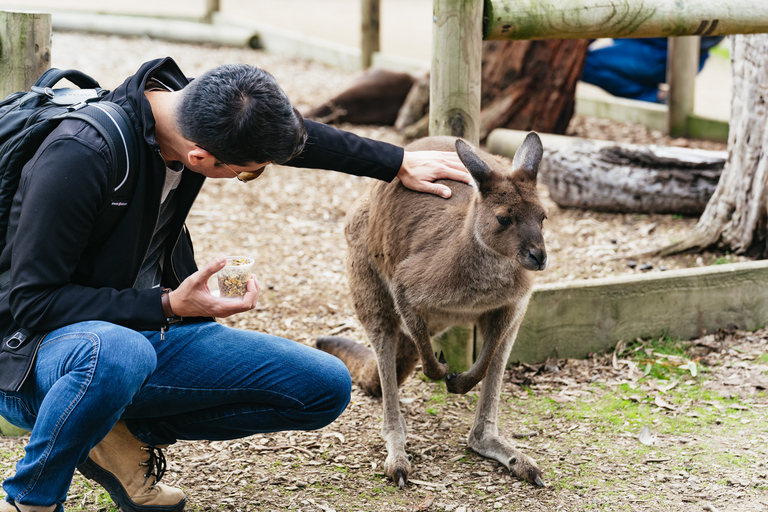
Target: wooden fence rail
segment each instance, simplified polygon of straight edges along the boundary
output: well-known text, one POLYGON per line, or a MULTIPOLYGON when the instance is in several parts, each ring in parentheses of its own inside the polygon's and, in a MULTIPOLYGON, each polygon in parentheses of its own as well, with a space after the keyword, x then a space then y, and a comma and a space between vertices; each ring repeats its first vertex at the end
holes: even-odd
MULTIPOLYGON (((483 13, 476 13, 478 2, 471 0, 434 0, 433 51, 431 69, 433 101, 430 106, 430 134, 462 136, 473 142, 479 138, 479 87, 475 87, 477 63, 481 60, 482 39, 493 40, 659 37, 768 33, 768 2, 748 0, 700 0, 696 2, 682 2, 678 0, 606 0, 599 2, 592 0, 483 0, 483 13), (482 23, 462 18, 472 16, 482 17, 482 23)), ((685 134, 687 116, 692 113, 693 84, 696 73, 693 46, 698 46, 698 37, 687 38, 679 37, 670 46, 670 67, 674 76, 669 104, 668 131, 675 136, 685 134)))
POLYGON ((486 40, 576 39, 698 36, 763 33, 768 32, 768 2, 751 0, 701 0, 691 1, 669 0, 610 0, 598 2, 594 0, 484 0, 484 18, 483 35, 486 40))

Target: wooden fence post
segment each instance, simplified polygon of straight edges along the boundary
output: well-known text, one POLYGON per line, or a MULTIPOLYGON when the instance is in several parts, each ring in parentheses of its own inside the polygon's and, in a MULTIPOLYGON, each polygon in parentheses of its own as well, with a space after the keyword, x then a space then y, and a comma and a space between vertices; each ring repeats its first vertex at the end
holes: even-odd
POLYGON ((361 62, 362 69, 368 69, 373 63, 373 55, 380 50, 380 0, 361 0, 362 13, 361 62))
POLYGON ((475 0, 433 0, 433 30, 432 45, 433 51, 430 82, 430 116, 429 129, 430 135, 451 135, 461 137, 476 145, 479 143, 480 94, 482 47, 483 2, 475 0))
POLYGON ((668 37, 667 81, 669 88, 667 99, 668 110, 667 115, 667 128, 670 136, 682 136, 688 134, 687 120, 689 115, 693 113, 694 103, 695 80, 698 72, 700 45, 700 36, 688 36, 686 37, 668 37))
POLYGON ((206 23, 213 23, 215 14, 220 11, 220 0, 206 0, 206 6, 204 18, 203 18, 206 23))
POLYGON ((51 56, 52 16, 48 13, 18 12, 0 11, 0 99, 4 98, 11 92, 29 89, 41 74, 50 67, 51 56))

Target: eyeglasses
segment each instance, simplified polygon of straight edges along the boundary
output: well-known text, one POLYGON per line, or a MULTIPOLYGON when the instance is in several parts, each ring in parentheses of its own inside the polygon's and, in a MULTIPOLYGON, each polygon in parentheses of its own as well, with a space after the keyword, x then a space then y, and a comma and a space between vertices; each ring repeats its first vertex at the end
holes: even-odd
POLYGON ((266 165, 254 171, 242 171, 238 173, 227 164, 217 159, 217 163, 223 165, 229 169, 236 177, 240 182, 246 183, 254 180, 260 176, 264 172, 266 165))
POLYGON ((254 171, 242 171, 238 173, 227 164, 217 157, 212 153, 198 144, 196 146, 206 151, 212 155, 216 160, 216 165, 223 165, 229 169, 235 176, 240 182, 246 183, 254 180, 261 176, 265 169, 268 164, 266 164, 260 168, 254 171))

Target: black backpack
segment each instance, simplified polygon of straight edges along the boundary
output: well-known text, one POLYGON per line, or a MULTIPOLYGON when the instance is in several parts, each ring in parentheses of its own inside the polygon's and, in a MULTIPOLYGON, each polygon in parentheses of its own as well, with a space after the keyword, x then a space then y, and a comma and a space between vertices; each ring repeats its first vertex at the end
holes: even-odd
MULTIPOLYGON (((102 89, 93 78, 77 70, 60 70, 53 68, 43 73, 31 90, 12 93, 0 103, 0 253, 6 246, 11 208, 23 167, 34 155, 40 145, 63 119, 80 119, 92 125, 102 136, 108 145, 111 158, 110 182, 114 187, 110 194, 109 206, 99 219, 98 229, 107 232, 115 227, 125 209, 121 207, 132 195, 136 185, 141 147, 130 119, 119 105, 101 100, 109 91, 102 89), (65 78, 80 88, 53 88, 54 84, 65 78)), ((28 373, 43 333, 34 333, 26 329, 18 329, 0 345, 0 367, 5 367, 0 374, 0 391, 18 391, 28 373)), ((0 274, 0 289, 10 282, 10 269, 0 274)))
MULTIPOLYGON (((0 253, 5 248, 10 212, 14 195, 18 187, 23 166, 32 158, 42 142, 58 125, 61 120, 76 118, 89 123, 99 132, 108 145, 112 161, 110 183, 114 184, 109 204, 117 206, 106 210, 101 221, 102 226, 115 227, 124 209, 117 207, 129 199, 135 188, 137 169, 131 166, 131 161, 138 163, 140 150, 132 123, 122 107, 114 103, 100 100, 110 91, 101 88, 93 78, 77 70, 62 70, 51 68, 42 74, 30 91, 13 92, 0 103, 0 253), (54 88, 54 84, 65 78, 80 88, 54 88)), ((0 287, 6 284, 8 277, 0 274, 0 287)))

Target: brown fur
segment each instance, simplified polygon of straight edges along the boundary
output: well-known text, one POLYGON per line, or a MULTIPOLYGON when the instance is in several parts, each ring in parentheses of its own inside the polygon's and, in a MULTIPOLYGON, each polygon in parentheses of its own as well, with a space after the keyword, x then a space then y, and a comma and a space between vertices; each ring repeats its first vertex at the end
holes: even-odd
POLYGON ((392 126, 396 121, 399 111, 415 80, 413 76, 407 73, 402 73, 376 68, 365 72, 347 89, 318 107, 314 108, 306 114, 307 118, 327 123, 346 123, 366 125, 377 125, 392 126))
POLYGON ((463 141, 447 137, 426 138, 412 144, 408 150, 456 150, 473 177, 476 187, 453 181, 444 181, 452 190, 451 200, 408 190, 398 181, 376 183, 348 214, 345 231, 349 247, 347 267, 355 308, 372 344, 373 351, 360 350, 362 346, 344 338, 319 338, 317 347, 339 356, 347 365, 355 381, 368 393, 383 396, 384 422, 382 433, 389 451, 384 471, 403 487, 411 468, 404 450, 406 426, 399 409, 398 389, 420 360, 425 375, 434 380, 445 379, 450 393, 465 393, 485 379, 474 424, 469 435, 469 446, 480 454, 500 461, 519 477, 542 486, 541 473, 534 462, 497 435, 496 416, 505 366, 532 290, 533 270, 542 270, 547 264, 541 225, 545 216, 536 188, 536 174, 543 150, 538 136, 530 133, 515 157, 511 174, 492 155, 477 151, 463 141), (447 363, 436 358, 431 345, 431 337, 457 324, 476 323, 485 342, 475 363, 466 373, 450 373, 447 363))

